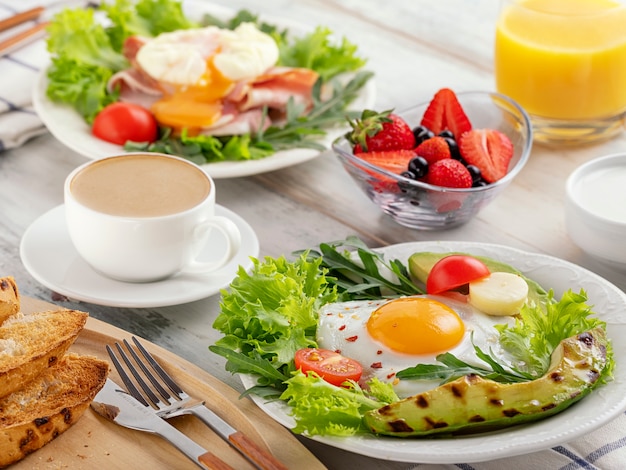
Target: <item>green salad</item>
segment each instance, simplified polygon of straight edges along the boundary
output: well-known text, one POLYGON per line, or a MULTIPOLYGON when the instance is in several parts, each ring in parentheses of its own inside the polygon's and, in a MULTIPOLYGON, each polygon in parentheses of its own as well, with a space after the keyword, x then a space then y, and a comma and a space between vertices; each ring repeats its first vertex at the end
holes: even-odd
POLYGON ((96 9, 87 8, 67 9, 55 15, 48 28, 47 48, 51 55, 51 64, 47 73, 48 82, 47 97, 54 102, 71 106, 90 124, 107 105, 117 102, 120 90, 107 91, 107 84, 112 75, 130 66, 122 51, 125 40, 131 36, 154 37, 162 33, 214 25, 223 28, 233 29, 245 22, 251 22, 274 39, 279 49, 279 66, 310 68, 320 76, 313 90, 313 106, 304 116, 302 107, 291 101, 288 105, 284 124, 269 127, 254 133, 219 137, 206 135, 190 136, 185 132, 174 138, 171 128, 161 127, 156 142, 128 142, 124 148, 133 151, 143 150, 176 154, 200 164, 228 160, 246 160, 262 158, 284 149, 299 147, 323 148, 317 141, 329 127, 345 123, 347 117, 356 117, 347 108, 372 76, 371 72, 361 70, 367 61, 358 55, 357 47, 346 39, 336 40, 328 28, 318 27, 308 33, 295 37, 286 30, 262 21, 250 12, 242 10, 227 21, 207 14, 195 21, 184 16, 180 0, 116 0, 110 3, 103 3, 96 9))
MULTIPOLYGON (((378 299, 417 295, 426 293, 412 279, 407 260, 389 259, 369 248, 359 238, 351 237, 345 240, 320 244, 318 248, 295 253, 292 260, 285 257, 255 259, 250 273, 241 268, 229 289, 221 292, 221 311, 212 325, 224 335, 210 350, 226 359, 226 369, 232 373, 253 374, 258 378, 257 384, 245 393, 288 402, 296 422, 294 432, 340 436, 371 432, 364 425, 363 416, 368 412, 398 401, 393 385, 374 379, 363 385, 350 380, 340 387, 330 384, 315 374, 305 374, 294 366, 294 356, 299 349, 317 347, 316 334, 319 310, 324 304, 359 299, 378 299)), ((552 291, 547 291, 543 301, 526 303, 513 322, 499 327, 500 344, 516 361, 517 367, 501 364, 487 351, 474 344, 476 356, 484 362, 484 367, 471 366, 448 353, 437 355, 438 365, 417 365, 398 373, 402 380, 439 379, 443 384, 471 373, 502 383, 528 382, 544 374, 550 366, 551 355, 562 340, 598 328, 605 329, 605 323, 597 318, 588 304, 585 290, 577 292, 569 290, 556 300, 552 291)), ((606 356, 606 365, 594 387, 610 380, 614 364, 610 344, 606 356)))

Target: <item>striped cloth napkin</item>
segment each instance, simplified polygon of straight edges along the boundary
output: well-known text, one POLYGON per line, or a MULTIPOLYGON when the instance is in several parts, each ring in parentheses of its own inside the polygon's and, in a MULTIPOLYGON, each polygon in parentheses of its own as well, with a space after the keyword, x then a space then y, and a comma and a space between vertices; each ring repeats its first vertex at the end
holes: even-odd
MULTIPOLYGON (((19 146, 31 138, 46 132, 45 128, 32 106, 32 91, 41 70, 48 62, 46 47, 44 39, 38 39, 11 53, 0 58, 0 152, 19 146)), ((40 6, 53 5, 58 5, 59 1, 43 0, 0 0, 0 20, 11 17, 17 13, 40 6)), ((38 20, 30 21, 6 31, 0 32, 0 42, 35 25, 38 20)))

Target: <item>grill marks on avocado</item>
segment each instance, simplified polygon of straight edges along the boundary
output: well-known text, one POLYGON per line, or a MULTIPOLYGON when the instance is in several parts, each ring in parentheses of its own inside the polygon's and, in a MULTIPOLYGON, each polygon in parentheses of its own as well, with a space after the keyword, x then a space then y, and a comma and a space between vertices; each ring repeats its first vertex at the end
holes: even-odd
POLYGON ((595 329, 563 340, 553 353, 551 367, 544 376, 533 381, 518 383, 500 383, 470 374, 426 392, 399 401, 367 413, 364 421, 374 433, 402 437, 441 434, 456 434, 489 430, 542 419, 562 411, 589 393, 593 388, 607 363, 606 353, 608 341, 602 328, 595 329))

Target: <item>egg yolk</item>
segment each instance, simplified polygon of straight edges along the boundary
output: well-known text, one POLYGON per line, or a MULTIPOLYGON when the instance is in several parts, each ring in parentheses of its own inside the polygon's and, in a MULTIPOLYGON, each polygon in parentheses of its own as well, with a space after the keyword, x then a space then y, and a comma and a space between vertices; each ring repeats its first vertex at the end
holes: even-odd
POLYGON ((374 311, 367 322, 367 329, 371 337, 395 351, 408 354, 425 354, 443 352, 448 350, 457 345, 461 340, 465 330, 463 321, 454 310, 442 303, 428 298, 404 298, 387 302, 374 311))
POLYGON ((234 83, 223 75, 214 65, 211 56, 207 61, 207 66, 205 72, 198 82, 192 85, 181 85, 173 86, 172 91, 152 105, 152 111, 159 123, 177 130, 184 128, 194 129, 209 126, 218 120, 222 114, 222 99, 234 88, 234 83))

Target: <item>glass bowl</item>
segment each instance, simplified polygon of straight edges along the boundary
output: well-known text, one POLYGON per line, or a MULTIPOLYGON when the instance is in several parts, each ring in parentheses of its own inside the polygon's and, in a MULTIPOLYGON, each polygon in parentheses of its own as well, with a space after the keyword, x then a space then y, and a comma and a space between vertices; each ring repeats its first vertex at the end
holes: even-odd
MULTIPOLYGON (((497 196, 517 176, 528 160, 532 146, 532 129, 528 115, 515 101, 501 94, 491 92, 474 91, 457 93, 457 97, 474 129, 487 128, 496 129, 509 136, 514 148, 514 154, 509 164, 509 171, 503 178, 486 186, 460 189, 435 186, 401 176, 382 169, 355 156, 352 152, 352 146, 345 136, 340 137, 333 142, 332 148, 349 174, 370 199, 399 224, 412 228, 426 230, 438 230, 452 228, 466 223, 481 209, 497 196)), ((419 124, 429 102, 424 102, 403 111, 395 112, 406 120, 412 129, 419 124)))

